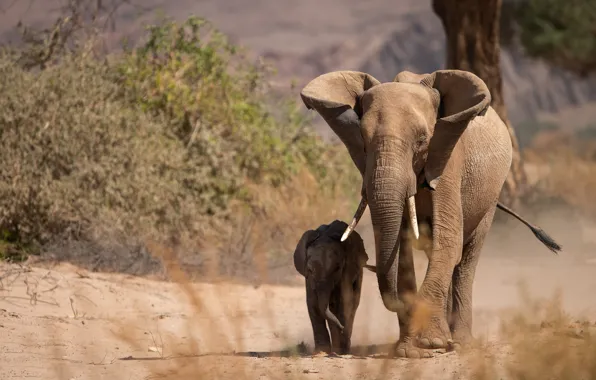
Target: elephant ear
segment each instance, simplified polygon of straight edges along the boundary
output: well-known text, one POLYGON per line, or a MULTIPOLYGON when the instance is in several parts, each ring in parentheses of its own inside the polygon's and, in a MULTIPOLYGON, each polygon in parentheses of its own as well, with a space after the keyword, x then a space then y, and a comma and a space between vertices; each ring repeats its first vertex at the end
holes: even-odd
POLYGON ((438 98, 438 114, 433 135, 430 142, 427 160, 424 168, 426 181, 431 189, 435 189, 457 142, 475 116, 483 116, 489 108, 491 101, 491 93, 483 80, 471 72, 459 70, 440 70, 430 74, 420 75, 405 71, 400 73, 395 77, 394 81, 420 83, 437 91, 438 98))
POLYGON ((352 251, 350 254, 354 259, 359 268, 364 267, 367 263, 369 259, 365 249, 363 240, 357 232, 353 232, 347 240, 349 246, 352 251))
POLYGON ((301 92, 301 97, 306 107, 317 111, 340 139, 346 147, 354 163, 364 177, 365 159, 364 144, 360 130, 360 121, 362 114, 360 99, 363 93, 374 86, 380 84, 378 80, 366 73, 354 71, 335 71, 318 76, 307 84, 301 92))
POLYGON ((294 265, 296 269, 302 276, 306 276, 306 269, 307 249, 310 244, 320 236, 320 232, 315 230, 306 230, 301 237, 296 247, 293 255, 294 265))
POLYGON ((333 222, 328 225, 325 225, 325 234, 330 238, 334 240, 340 240, 343 234, 348 226, 348 224, 342 221, 338 220, 334 220, 333 222))
POLYGON ((368 261, 368 256, 365 249, 363 240, 359 234, 354 231, 343 243, 345 247, 345 251, 347 256, 348 268, 349 273, 347 273, 350 279, 350 280, 354 280, 363 267, 365 267, 368 261))
MULTIPOLYGON (((359 234, 354 230, 347 240, 341 243, 346 255, 346 262, 349 263, 348 268, 352 268, 353 274, 355 275, 357 270, 365 265, 368 260, 368 256, 365 250, 363 241, 359 234)), ((326 235, 332 239, 339 241, 347 228, 348 224, 342 221, 336 220, 327 227, 326 235)))
MULTIPOLYGON (((353 231, 345 241, 340 243, 343 249, 343 253, 345 254, 345 263, 343 275, 345 279, 346 277, 349 281, 353 281, 356 277, 360 269, 364 267, 368 260, 368 256, 366 253, 363 240, 357 232, 353 231)), ((329 224, 325 232, 326 236, 334 240, 339 241, 349 224, 339 220, 336 220, 329 224)))

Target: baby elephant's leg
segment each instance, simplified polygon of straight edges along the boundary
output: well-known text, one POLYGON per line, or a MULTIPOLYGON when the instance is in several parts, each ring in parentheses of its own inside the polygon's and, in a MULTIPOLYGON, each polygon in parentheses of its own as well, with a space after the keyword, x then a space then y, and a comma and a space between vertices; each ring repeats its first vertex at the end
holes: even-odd
POLYGON ((307 289, 307 301, 308 311, 313 331, 314 337, 315 348, 315 352, 321 352, 319 351, 329 352, 331 348, 331 343, 328 330, 327 329, 326 321, 323 315, 318 311, 316 300, 313 296, 313 292, 307 289))
POLYGON ((344 338, 343 337, 346 327, 346 321, 342 309, 341 290, 338 285, 333 291, 330 298, 330 302, 329 306, 331 311, 336 315, 344 327, 344 330, 340 330, 340 328, 334 324, 329 324, 329 328, 331 333, 331 351, 338 354, 343 354, 342 350, 343 342, 344 338))
POLYGON ((342 283, 342 287, 335 292, 333 298, 337 314, 341 316, 341 320, 344 326, 343 332, 334 326, 331 328, 332 334, 332 344, 334 351, 340 354, 348 354, 351 349, 351 338, 353 330, 353 326, 356 312, 359 305, 362 282, 362 271, 361 269, 355 281, 351 281, 347 279, 342 283))
POLYGON ((343 337, 343 344, 345 348, 345 354, 349 353, 351 348, 351 339, 355 317, 359 305, 361 294, 361 290, 363 275, 362 269, 360 269, 357 278, 349 286, 349 290, 346 295, 345 299, 346 309, 345 307, 346 316, 346 320, 343 337))

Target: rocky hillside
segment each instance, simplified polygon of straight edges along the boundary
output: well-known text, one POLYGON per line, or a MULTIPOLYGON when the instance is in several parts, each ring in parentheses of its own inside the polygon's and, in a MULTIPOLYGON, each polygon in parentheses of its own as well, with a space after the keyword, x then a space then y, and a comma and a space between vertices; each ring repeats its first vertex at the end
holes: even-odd
MULTIPOLYGON (((445 59, 445 36, 439 20, 430 9, 417 12, 411 12, 400 15, 394 29, 385 34, 370 36, 363 35, 334 45, 322 47, 305 55, 283 56, 274 52, 268 56, 277 60, 279 66, 284 68, 287 75, 309 78, 329 70, 350 69, 368 72, 381 81, 390 81, 400 70, 409 70, 417 72, 428 72, 443 68, 445 59)), ((525 56, 521 49, 503 48, 501 58, 504 83, 505 98, 511 120, 517 124, 534 120, 546 114, 557 114, 570 108, 589 104, 596 101, 596 76, 584 79, 525 56)), ((577 121, 579 127, 583 127, 586 117, 577 121)), ((584 107, 583 112, 592 113, 591 107, 584 107)), ((575 123, 566 116, 565 122, 575 123)))
MULTIPOLYGON (((526 57, 519 49, 503 48, 501 57, 502 73, 504 81, 505 98, 511 120, 518 123, 529 119, 533 119, 540 113, 556 113, 570 106, 580 105, 596 100, 596 76, 589 79, 581 79, 537 61, 526 57)), ((386 36, 378 46, 374 46, 365 59, 358 65, 359 69, 377 76, 379 80, 391 80, 398 71, 405 69, 420 72, 429 72, 443 67, 445 54, 444 32, 437 17, 429 11, 401 16, 400 27, 386 36)))
MULTIPOLYGON (((429 72, 443 67, 445 54, 443 30, 437 17, 432 13, 429 0, 423 2, 412 0, 371 0, 364 2, 353 0, 306 0, 299 2, 288 0, 167 0, 136 1, 143 6, 124 5, 117 12, 115 28, 111 33, 113 42, 124 35, 137 36, 142 22, 151 20, 158 9, 180 20, 193 13, 208 18, 233 39, 277 65, 279 74, 276 80, 277 87, 283 91, 289 88, 289 81, 294 79, 299 86, 315 76, 330 70, 347 69, 367 71, 380 80, 391 80, 398 71, 405 69, 420 72, 429 72)), ((503 48, 502 61, 506 100, 511 120, 517 124, 535 119, 544 114, 556 114, 566 109, 565 124, 582 126, 596 114, 596 107, 590 104, 596 101, 596 77, 581 80, 570 74, 525 57, 522 52, 503 48), (569 111, 569 107, 583 106, 582 117, 574 118, 577 112, 569 111)), ((19 19, 39 25, 52 23, 56 14, 52 9, 64 0, 49 0, 33 2, 18 0, 12 7, 0 14, 0 35, 5 39, 15 35, 10 31, 19 19)))

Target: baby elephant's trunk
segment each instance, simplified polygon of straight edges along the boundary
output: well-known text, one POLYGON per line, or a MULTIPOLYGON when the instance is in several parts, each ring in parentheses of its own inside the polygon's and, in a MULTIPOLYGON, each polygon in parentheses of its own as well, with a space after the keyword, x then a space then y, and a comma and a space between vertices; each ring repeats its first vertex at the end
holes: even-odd
POLYGON ((331 291, 326 288, 329 286, 325 286, 325 291, 321 290, 321 288, 317 289, 318 306, 319 310, 328 322, 337 326, 342 331, 344 327, 335 314, 330 310, 329 306, 331 294, 331 291))
POLYGON ((329 307, 328 305, 324 313, 325 317, 330 323, 334 323, 340 330, 343 330, 344 327, 343 326, 336 316, 330 311, 329 307))

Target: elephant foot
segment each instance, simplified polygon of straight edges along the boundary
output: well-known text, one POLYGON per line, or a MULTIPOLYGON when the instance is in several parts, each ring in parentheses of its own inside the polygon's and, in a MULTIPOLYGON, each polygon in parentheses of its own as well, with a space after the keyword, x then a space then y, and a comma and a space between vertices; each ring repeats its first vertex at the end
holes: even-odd
POLYGON ((450 348, 453 344, 453 340, 447 337, 439 336, 432 334, 425 334, 416 340, 416 346, 425 349, 446 349, 450 348))
POLYGON ((430 306, 428 302, 420 301, 415 305, 410 322, 409 335, 416 338, 413 341, 414 345, 422 349, 449 349, 452 345, 452 337, 450 329, 445 317, 441 312, 441 308, 430 306))
POLYGON ((336 348, 332 348, 330 352, 333 353, 340 355, 346 355, 350 353, 350 348, 342 347, 334 347, 336 348))
POLYGON ((395 356, 401 358, 420 359, 431 358, 437 355, 442 354, 447 352, 447 350, 443 348, 439 349, 435 349, 423 348, 417 346, 413 344, 413 340, 406 340, 398 342, 395 351, 395 356))
POLYGON ((330 346, 316 345, 315 346, 313 350, 313 354, 320 354, 322 353, 329 354, 332 350, 330 346))

